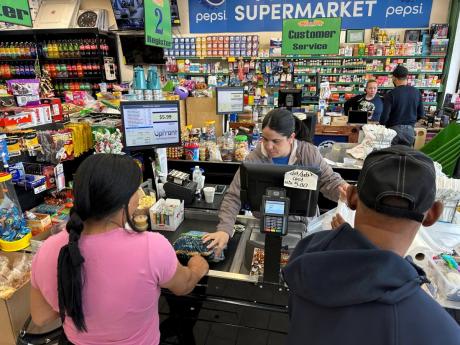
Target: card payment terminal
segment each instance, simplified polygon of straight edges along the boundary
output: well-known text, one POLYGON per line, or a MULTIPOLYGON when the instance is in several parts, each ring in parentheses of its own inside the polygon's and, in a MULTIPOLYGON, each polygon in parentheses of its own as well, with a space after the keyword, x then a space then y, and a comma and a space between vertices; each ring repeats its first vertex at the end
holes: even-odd
POLYGON ((284 189, 268 188, 265 195, 263 196, 261 208, 261 232, 270 235, 285 236, 288 231, 288 219, 290 206, 289 203, 289 198, 286 197, 286 192, 284 189))

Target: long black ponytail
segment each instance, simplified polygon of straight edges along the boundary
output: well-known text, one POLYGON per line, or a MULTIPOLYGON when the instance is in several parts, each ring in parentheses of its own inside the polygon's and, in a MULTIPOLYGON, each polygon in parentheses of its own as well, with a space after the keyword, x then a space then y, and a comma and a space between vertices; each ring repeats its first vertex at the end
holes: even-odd
POLYGON ((268 127, 278 133, 286 137, 290 137, 294 132, 296 140, 305 141, 310 141, 309 136, 309 130, 307 126, 298 118, 294 116, 292 112, 286 109, 274 109, 267 113, 264 118, 262 124, 262 128, 268 127))
POLYGON ((69 236, 69 243, 61 248, 58 259, 58 296, 60 316, 63 322, 66 316, 71 317, 76 328, 80 331, 87 331, 83 309, 82 293, 84 281, 84 274, 83 265, 85 261, 79 249, 79 240, 84 228, 84 222, 89 219, 100 220, 117 212, 122 209, 127 221, 134 231, 138 230, 132 225, 131 217, 128 213, 128 202, 137 190, 141 182, 142 174, 138 165, 128 156, 109 154, 97 154, 86 159, 77 170, 74 180, 74 205, 70 212, 70 218, 66 226, 69 236))

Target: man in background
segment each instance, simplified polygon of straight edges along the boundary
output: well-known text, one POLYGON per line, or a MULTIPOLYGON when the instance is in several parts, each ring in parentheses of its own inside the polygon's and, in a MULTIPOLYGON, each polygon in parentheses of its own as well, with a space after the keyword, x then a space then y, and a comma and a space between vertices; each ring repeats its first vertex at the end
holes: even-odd
POLYGON ((378 89, 378 85, 376 80, 372 79, 367 81, 365 91, 365 93, 354 97, 345 102, 344 107, 344 114, 348 115, 349 110, 367 111, 369 115, 368 120, 371 121, 378 122, 380 118, 381 114, 383 110, 383 102, 381 97, 377 93, 378 89))
POLYGON ((397 131, 397 136, 392 140, 392 145, 404 145, 412 147, 415 140, 415 131, 414 127, 416 122, 424 116, 424 111, 421 94, 419 90, 412 86, 407 85, 408 69, 399 64, 393 71, 393 82, 396 87, 385 95, 384 100, 383 112, 380 119, 380 124, 397 131))
POLYGON ((435 344, 460 345, 460 327, 448 313, 431 297, 420 286, 428 281, 423 270, 404 257, 420 227, 434 224, 442 212, 442 204, 435 201, 436 190, 434 165, 431 159, 422 153, 405 146, 395 146, 370 153, 365 160, 357 185, 347 189, 347 202, 350 208, 355 210, 355 229, 345 222, 336 230, 315 233, 300 241, 283 270, 283 275, 290 289, 289 310, 290 322, 288 345, 310 344, 371 345, 430 345, 435 344))

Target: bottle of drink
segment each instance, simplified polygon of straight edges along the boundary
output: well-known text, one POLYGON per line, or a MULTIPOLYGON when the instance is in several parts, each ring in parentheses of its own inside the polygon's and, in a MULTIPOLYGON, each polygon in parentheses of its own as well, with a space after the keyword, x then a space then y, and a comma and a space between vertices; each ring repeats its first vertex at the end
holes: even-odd
POLYGON ((201 193, 202 175, 202 174, 201 170, 199 166, 195 166, 192 176, 193 182, 197 183, 196 196, 199 200, 200 199, 201 193))
POLYGON ((84 57, 86 55, 85 50, 86 49, 85 46, 85 42, 82 40, 80 40, 80 48, 78 49, 80 54, 78 54, 82 57, 84 57))
POLYGON ((85 49, 86 55, 84 55, 90 57, 91 55, 91 44, 90 40, 86 40, 85 45, 85 49))
POLYGON ((91 52, 90 56, 97 56, 98 54, 97 49, 98 51, 97 41, 95 40, 91 40, 90 43, 90 52, 91 52))

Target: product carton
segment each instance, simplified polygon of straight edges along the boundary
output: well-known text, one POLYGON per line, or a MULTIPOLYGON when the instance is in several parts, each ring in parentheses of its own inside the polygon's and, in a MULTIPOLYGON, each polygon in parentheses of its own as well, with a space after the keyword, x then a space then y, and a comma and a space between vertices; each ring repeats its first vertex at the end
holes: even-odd
POLYGON ((180 225, 184 219, 184 202, 176 199, 160 199, 149 209, 152 230, 169 231, 175 231, 180 225), (169 209, 169 211, 164 212, 165 208, 169 209))
MULTIPOLYGON (((30 281, 28 278, 21 287, 12 294, 12 295, 5 299, 0 298, 0 345, 15 345, 18 334, 30 313, 30 281)), ((18 253, 12 252, 8 253, 4 252, 0 252, 0 256, 4 256, 8 258, 11 263, 19 259, 23 255, 31 255, 29 254, 18 253)))

